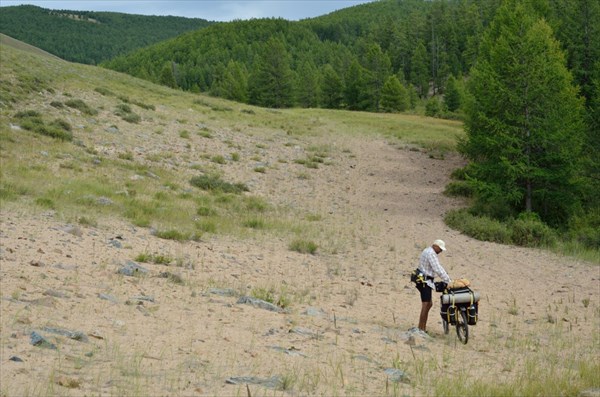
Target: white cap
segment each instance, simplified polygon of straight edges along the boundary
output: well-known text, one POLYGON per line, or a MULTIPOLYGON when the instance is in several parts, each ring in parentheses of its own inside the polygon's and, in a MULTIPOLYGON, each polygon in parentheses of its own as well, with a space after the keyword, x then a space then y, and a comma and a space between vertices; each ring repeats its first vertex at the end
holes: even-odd
POLYGON ((442 240, 438 239, 433 242, 433 245, 437 245, 442 251, 446 251, 445 242, 442 240))

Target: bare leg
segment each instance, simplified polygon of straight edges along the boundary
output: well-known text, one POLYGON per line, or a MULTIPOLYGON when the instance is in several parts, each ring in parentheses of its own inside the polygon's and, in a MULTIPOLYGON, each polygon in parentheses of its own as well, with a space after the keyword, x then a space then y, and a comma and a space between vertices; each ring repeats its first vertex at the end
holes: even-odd
POLYGON ((419 327, 422 331, 426 331, 426 326, 428 318, 428 314, 432 306, 432 302, 422 302, 422 306, 419 321, 419 327))

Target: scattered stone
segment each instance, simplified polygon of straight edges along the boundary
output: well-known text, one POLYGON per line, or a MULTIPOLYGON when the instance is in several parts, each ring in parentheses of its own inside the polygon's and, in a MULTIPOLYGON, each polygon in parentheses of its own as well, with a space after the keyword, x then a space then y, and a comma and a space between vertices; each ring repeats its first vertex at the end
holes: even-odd
POLYGON ((53 289, 49 289, 44 292, 43 295, 59 298, 68 298, 71 297, 67 294, 63 292, 54 290, 53 289))
POLYGON ((100 299, 107 300, 114 303, 119 303, 119 301, 113 296, 109 294, 101 293, 99 293, 98 296, 100 299))
POLYGON ((38 306, 49 307, 55 307, 55 299, 52 297, 48 296, 48 297, 39 298, 29 301, 30 304, 38 306))
POLYGON ((9 361, 19 362, 23 362, 25 361, 20 358, 21 357, 15 356, 11 356, 9 359, 9 361))
POLYGON ((385 368, 384 372, 392 382, 398 383, 402 382, 403 383, 409 383, 409 380, 407 375, 404 371, 394 368, 385 368))
POLYGON ((97 339, 103 340, 104 338, 104 337, 99 330, 94 330, 88 335, 90 336, 97 339))
POLYGON ((292 356, 296 356, 307 357, 306 355, 302 353, 296 348, 292 346, 289 349, 277 346, 267 346, 272 349, 286 354, 292 356))
POLYGON ((38 260, 33 260, 29 262, 30 265, 36 267, 44 267, 45 265, 44 263, 38 260))
POLYGON ((305 311, 302 313, 308 316, 317 317, 327 317, 327 313, 321 309, 312 307, 307 307, 305 311))
POLYGON ((30 340, 31 344, 38 347, 46 348, 50 349, 55 350, 58 348, 55 345, 47 340, 42 336, 38 333, 34 331, 32 331, 30 335, 30 340))
POLYGON ((113 126, 106 128, 105 131, 111 133, 118 133, 119 131, 119 129, 117 127, 113 126))
POLYGON ((129 298, 129 300, 133 300, 150 302, 154 303, 155 301, 154 297, 153 296, 149 296, 143 295, 141 296, 136 296, 129 298))
POLYGON ((404 334, 405 338, 403 339, 408 340, 410 336, 418 337, 423 339, 430 340, 432 339, 432 337, 424 331, 420 329, 417 327, 412 327, 405 333, 404 334))
POLYGON ((136 309, 141 312, 144 316, 148 316, 147 317, 151 315, 149 311, 142 305, 138 305, 137 307, 136 305, 136 309))
POLYGON ((267 310, 280 313, 284 312, 283 309, 269 302, 259 299, 247 296, 243 296, 238 299, 237 304, 249 304, 255 307, 261 308, 267 310))
POLYGON ((115 248, 120 249, 123 247, 121 242, 117 240, 115 240, 111 238, 108 243, 111 246, 115 248))
POLYGON ((127 261, 127 263, 116 272, 127 276, 135 276, 148 273, 148 270, 145 268, 132 261, 127 261))
POLYGON ((114 203, 111 199, 101 196, 103 197, 99 197, 96 199, 96 203, 99 205, 108 206, 114 204, 114 203))
POLYGON ((260 385, 267 388, 276 389, 280 388, 282 381, 279 376, 273 376, 269 378, 262 378, 251 376, 243 376, 239 377, 231 377, 224 381, 228 384, 238 385, 245 384, 249 384, 260 385))
POLYGON ((61 230, 66 233, 71 234, 77 237, 82 237, 83 233, 81 229, 77 226, 72 225, 68 225, 60 229, 61 230))
POLYGON ((364 355, 356 355, 352 357, 354 358, 353 359, 364 361, 369 363, 373 363, 374 364, 379 365, 379 363, 368 357, 364 355))
POLYGON ((161 272, 158 277, 170 279, 168 280, 176 284, 182 285, 185 283, 184 282, 183 278, 179 275, 169 272, 161 272))
POLYGON ((211 294, 215 294, 216 295, 232 297, 236 295, 236 291, 232 289, 227 288, 225 289, 211 288, 207 291, 211 294))
POLYGON ((315 339, 322 339, 323 336, 317 332, 315 332, 307 328, 299 327, 293 327, 289 332, 304 336, 306 336, 315 339))
POLYGON ((88 338, 87 337, 83 332, 79 331, 72 331, 60 328, 45 327, 42 329, 46 332, 57 334, 68 337, 70 339, 71 339, 83 342, 88 342, 88 338))
POLYGON ((592 389, 587 389, 580 392, 579 397, 600 397, 600 388, 590 388, 592 389))

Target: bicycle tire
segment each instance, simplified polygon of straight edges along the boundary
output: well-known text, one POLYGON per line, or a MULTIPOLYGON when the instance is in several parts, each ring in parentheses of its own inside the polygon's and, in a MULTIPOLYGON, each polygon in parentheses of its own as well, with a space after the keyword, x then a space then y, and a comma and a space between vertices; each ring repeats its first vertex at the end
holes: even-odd
POLYGON ((449 332, 449 324, 447 320, 443 319, 442 321, 444 334, 446 334, 446 336, 449 332))
POLYGON ((460 308, 460 317, 457 318, 456 326, 456 330, 458 338, 463 344, 467 344, 469 336, 467 317, 466 309, 460 308))

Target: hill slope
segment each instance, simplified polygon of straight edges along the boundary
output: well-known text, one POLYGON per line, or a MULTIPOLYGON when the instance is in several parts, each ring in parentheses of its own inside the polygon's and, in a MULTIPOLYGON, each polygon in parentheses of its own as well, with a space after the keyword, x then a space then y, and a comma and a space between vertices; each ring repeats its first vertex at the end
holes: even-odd
POLYGON ((96 64, 139 48, 153 44, 178 35, 184 32, 208 26, 213 23, 202 19, 167 16, 146 16, 107 12, 93 12, 66 10, 55 11, 34 6, 25 5, 0 8, 0 32, 42 49, 66 60, 89 64, 96 64))
POLYGON ((427 144, 461 134, 461 124, 417 117, 317 110, 268 110, 175 91, 103 69, 60 61, 2 46, 3 61, 0 65, 0 221, 0 330, 0 395, 310 395, 573 395, 598 385, 599 278, 589 265, 539 251, 478 242, 446 228, 441 216, 461 203, 441 194, 451 171, 462 163, 451 151, 427 153, 409 142, 427 144), (420 301, 408 277, 421 250, 438 237, 446 240, 448 251, 440 258, 452 277, 468 276, 482 296, 479 322, 466 346, 457 343, 455 334, 443 336, 436 301, 428 322, 432 339, 409 330, 417 321, 420 301), (246 296, 270 300, 284 307, 252 306, 246 296), (61 130, 63 140, 44 135, 61 130), (122 274, 141 265, 135 277, 122 274), (241 193, 232 188, 240 183, 249 190, 241 193))

